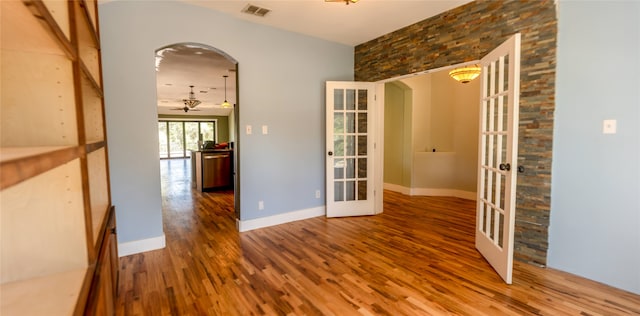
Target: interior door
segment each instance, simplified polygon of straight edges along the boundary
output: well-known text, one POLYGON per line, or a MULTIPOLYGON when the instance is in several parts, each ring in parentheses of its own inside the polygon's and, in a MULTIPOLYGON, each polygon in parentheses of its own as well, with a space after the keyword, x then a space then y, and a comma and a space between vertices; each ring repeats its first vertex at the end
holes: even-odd
POLYGON ((327 217, 374 215, 374 138, 372 133, 375 93, 375 84, 364 82, 326 82, 326 197, 327 217))
POLYGON ((481 99, 477 206, 476 235, 475 239, 476 247, 508 285, 512 283, 512 276, 515 214, 516 174, 518 127, 520 46, 520 34, 516 34, 498 47, 481 60, 482 69, 481 78, 481 99))

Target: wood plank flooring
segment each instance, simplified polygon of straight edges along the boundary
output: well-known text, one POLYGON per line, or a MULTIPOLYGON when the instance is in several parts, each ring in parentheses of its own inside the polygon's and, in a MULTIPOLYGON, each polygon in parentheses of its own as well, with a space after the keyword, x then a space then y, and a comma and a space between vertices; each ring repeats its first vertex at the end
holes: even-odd
POLYGON ((167 248, 121 258, 120 284, 116 315, 506 315, 640 315, 640 296, 616 289, 563 272, 516 263, 514 271, 514 284, 506 286, 474 248, 474 202, 457 198, 437 197, 411 197, 388 191, 384 191, 384 213, 378 216, 331 219, 320 217, 242 233, 237 233, 233 211, 233 196, 231 191, 201 193, 191 190, 187 160, 162 161, 164 229, 167 248))

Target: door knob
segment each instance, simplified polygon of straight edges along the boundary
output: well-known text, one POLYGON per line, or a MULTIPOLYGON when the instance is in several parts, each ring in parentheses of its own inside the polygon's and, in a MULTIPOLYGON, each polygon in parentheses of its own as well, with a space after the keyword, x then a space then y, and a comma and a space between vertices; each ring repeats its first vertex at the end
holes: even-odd
POLYGON ((518 170, 519 173, 524 173, 525 171, 525 167, 523 166, 518 166, 517 170, 518 170))
POLYGON ((504 163, 499 165, 499 169, 504 171, 504 170, 508 171, 512 168, 511 167, 509 163, 504 163))
POLYGON ((331 152, 330 150, 328 153, 329 156, 332 156, 333 154, 332 150, 331 152))

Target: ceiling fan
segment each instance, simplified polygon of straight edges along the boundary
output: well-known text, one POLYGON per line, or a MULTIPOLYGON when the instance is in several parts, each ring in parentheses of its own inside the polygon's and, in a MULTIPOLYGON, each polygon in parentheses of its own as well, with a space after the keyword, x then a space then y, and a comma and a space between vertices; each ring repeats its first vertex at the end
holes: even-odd
POLYGON ((351 3, 356 3, 360 0, 325 0, 325 2, 345 2, 347 6, 348 5, 351 3))
POLYGON ((190 90, 189 94, 188 99, 182 99, 183 103, 184 103, 184 107, 173 108, 172 110, 181 110, 185 112, 185 113, 191 111, 199 111, 201 110, 194 108, 201 103, 201 101, 197 99, 196 100, 195 94, 193 91, 194 86, 190 84, 190 90))
POLYGON ((172 110, 181 110, 185 112, 186 113, 190 111, 201 111, 200 109, 194 108, 190 108, 187 106, 183 106, 185 107, 178 107, 170 109, 172 110))

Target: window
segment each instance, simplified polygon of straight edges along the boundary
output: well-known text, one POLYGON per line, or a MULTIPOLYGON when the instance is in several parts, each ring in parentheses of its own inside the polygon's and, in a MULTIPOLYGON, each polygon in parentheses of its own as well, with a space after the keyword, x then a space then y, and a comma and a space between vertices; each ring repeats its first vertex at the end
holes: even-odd
POLYGON ((159 150, 159 158, 179 158, 190 157, 191 150, 197 150, 199 142, 210 141, 217 141, 217 132, 216 120, 212 121, 158 121, 159 150))

